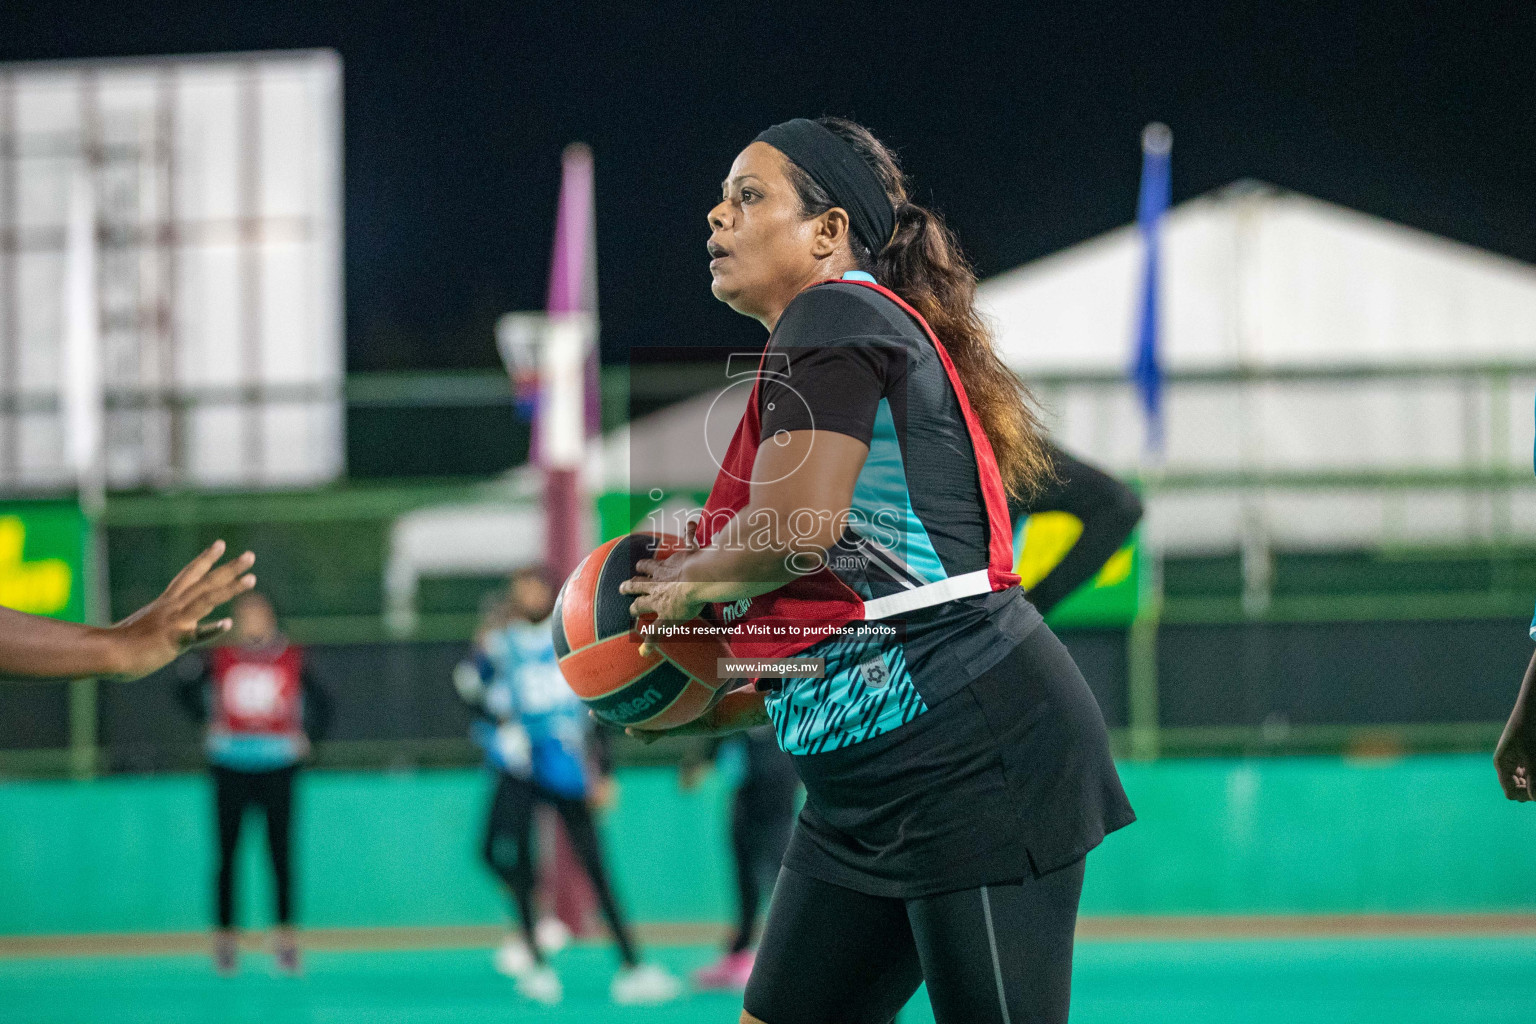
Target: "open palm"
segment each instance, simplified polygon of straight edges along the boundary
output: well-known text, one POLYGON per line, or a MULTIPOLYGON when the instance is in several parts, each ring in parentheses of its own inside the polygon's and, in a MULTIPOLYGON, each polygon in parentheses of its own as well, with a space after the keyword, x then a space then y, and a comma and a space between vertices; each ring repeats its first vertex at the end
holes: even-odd
POLYGON ((134 680, 162 667, 191 647, 215 638, 231 628, 231 619, 204 621, 215 608, 255 585, 255 577, 246 572, 255 562, 251 551, 214 568, 226 548, 222 539, 210 546, 179 572, 161 596, 111 628, 119 666, 113 678, 134 680))

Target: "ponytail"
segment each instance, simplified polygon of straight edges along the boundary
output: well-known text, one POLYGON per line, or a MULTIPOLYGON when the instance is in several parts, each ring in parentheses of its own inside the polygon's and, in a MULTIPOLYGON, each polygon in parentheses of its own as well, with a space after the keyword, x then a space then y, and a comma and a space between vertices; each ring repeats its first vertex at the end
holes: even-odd
MULTIPOLYGON (((1012 499, 1028 499, 1055 473, 1043 441, 1043 429, 1031 394, 996 354, 988 327, 975 307, 976 278, 954 235, 938 214, 908 200, 908 184, 894 157, 865 127, 840 118, 821 118, 818 122, 848 142, 878 174, 896 210, 896 229, 888 245, 874 255, 856 238, 849 239, 857 263, 922 315, 950 355, 970 403, 991 444, 1005 488, 1012 499)), ((823 189, 793 163, 788 166, 806 216, 817 215, 834 205, 823 189)))

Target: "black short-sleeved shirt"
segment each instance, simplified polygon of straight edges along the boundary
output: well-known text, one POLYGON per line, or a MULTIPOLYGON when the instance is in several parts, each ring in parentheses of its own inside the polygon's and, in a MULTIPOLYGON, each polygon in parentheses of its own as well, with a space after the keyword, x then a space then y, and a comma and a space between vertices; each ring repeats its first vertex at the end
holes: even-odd
MULTIPOLYGON (((803 873, 878 896, 913 897, 1019 878, 1081 857, 1104 835, 1134 819, 1109 755, 1108 736, 1096 701, 1060 644, 1018 587, 931 606, 898 619, 897 639, 828 639, 803 653, 826 658, 826 679, 788 679, 766 699, 781 746, 793 754, 808 795, 786 862, 803 873)), ((781 430, 835 431, 859 439, 870 447, 853 494, 854 521, 829 558, 831 568, 867 599, 988 567, 988 519, 975 458, 957 396, 931 341, 905 311, 874 289, 846 283, 819 285, 799 294, 774 328, 768 354, 787 356, 788 374, 767 374, 758 381, 762 441, 781 430)), ((786 358, 765 358, 763 367, 783 369, 786 358)))
MULTIPOLYGON (((809 288, 789 304, 770 337, 758 398, 763 441, 780 431, 813 430, 843 433, 870 446, 855 488, 850 529, 829 555, 830 568, 867 600, 986 568, 989 558, 988 518, 969 432, 955 392, 933 343, 909 314, 876 290, 847 282, 809 288)), ((888 621, 900 632, 897 640, 831 639, 803 653, 827 658, 826 679, 788 680, 769 700, 781 743, 790 753, 818 753, 866 740, 900 726, 952 695, 988 669, 1042 621, 1018 587, 938 604, 888 621)))

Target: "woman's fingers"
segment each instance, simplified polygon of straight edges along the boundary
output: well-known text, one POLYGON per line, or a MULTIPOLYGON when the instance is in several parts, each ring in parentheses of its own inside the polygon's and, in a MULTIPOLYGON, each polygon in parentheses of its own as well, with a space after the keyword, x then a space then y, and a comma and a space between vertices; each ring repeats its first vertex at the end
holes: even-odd
POLYGON ((714 730, 705 720, 696 720, 676 727, 663 730, 649 730, 630 727, 625 728, 626 734, 648 745, 659 739, 669 737, 682 737, 704 735, 712 735, 714 730))
POLYGON ((1494 758, 1495 767, 1499 782, 1507 799, 1519 802, 1529 802, 1536 798, 1531 791, 1533 776, 1531 760, 1525 753, 1523 744, 1505 737, 1501 741, 1494 758))
POLYGON ((196 593, 186 596, 179 608, 174 610, 173 617, 179 622, 185 624, 201 623, 215 609, 238 595, 254 588, 256 584, 256 576, 248 574, 237 578, 216 589, 199 589, 196 593))
POLYGON ((242 593, 254 588, 258 578, 253 574, 244 574, 221 581, 218 585, 199 590, 188 605, 188 610, 193 613, 193 617, 200 620, 215 608, 223 604, 242 593))
POLYGON ((204 644, 228 632, 233 627, 233 620, 229 618, 200 622, 193 632, 189 646, 196 646, 204 644))
POLYGON ((215 541, 178 572, 167 587, 165 593, 172 596, 179 595, 200 580, 224 552, 226 545, 223 539, 215 541))
POLYGON ((1527 768, 1517 763, 1502 763, 1497 765, 1499 781, 1507 799, 1518 802, 1528 802, 1533 799, 1530 789, 1531 776, 1527 768))
POLYGON ((207 573, 191 590, 205 589, 209 590, 222 589, 247 570, 254 564, 255 556, 252 551, 246 551, 207 573))
POLYGON ((208 573, 205 578, 186 593, 183 607, 192 618, 200 620, 214 608, 255 585, 256 577, 245 573, 254 564, 255 555, 248 551, 208 573))

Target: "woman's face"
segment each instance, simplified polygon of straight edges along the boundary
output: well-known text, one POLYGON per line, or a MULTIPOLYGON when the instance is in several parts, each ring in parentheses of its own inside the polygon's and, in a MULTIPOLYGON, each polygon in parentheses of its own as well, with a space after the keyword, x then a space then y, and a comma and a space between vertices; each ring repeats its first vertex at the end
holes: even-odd
POLYGON ((510 587, 510 599, 513 611, 532 622, 540 622, 551 613, 555 596, 547 583, 536 575, 518 575, 513 580, 510 587))
POLYGON ((846 248, 846 214, 839 209, 807 219, 802 216, 800 200, 786 173, 787 159, 776 149, 762 142, 753 142, 737 156, 723 185, 723 199, 707 215, 711 230, 708 242, 713 295, 736 311, 763 321, 770 328, 786 304, 805 286, 831 274, 827 261, 837 250, 840 239, 846 248))
POLYGON ((241 640, 248 642, 261 643, 272 637, 277 631, 276 617, 271 603, 260 593, 247 593, 237 600, 232 609, 235 631, 241 640))

